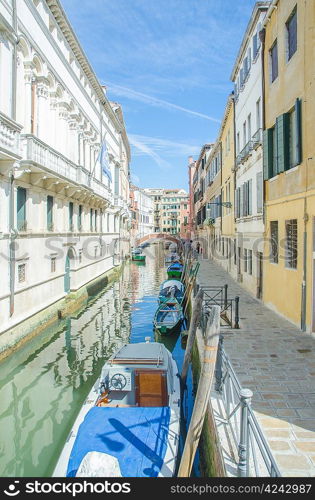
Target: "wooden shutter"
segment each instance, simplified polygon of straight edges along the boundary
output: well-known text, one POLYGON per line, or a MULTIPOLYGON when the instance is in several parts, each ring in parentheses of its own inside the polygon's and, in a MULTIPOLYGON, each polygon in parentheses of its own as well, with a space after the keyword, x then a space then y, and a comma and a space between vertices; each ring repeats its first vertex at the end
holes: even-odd
POLYGON ((51 231, 53 227, 53 197, 49 195, 47 197, 47 229, 51 231))
POLYGON ((276 123, 277 150, 277 158, 276 173, 280 173, 290 168, 289 161, 289 114, 285 113, 277 118, 276 123))
POLYGON ((296 161, 297 165, 301 164, 302 160, 302 131, 301 110, 301 101, 300 99, 296 99, 295 105, 296 135, 296 161))
POLYGON ((252 180, 251 178, 248 182, 248 215, 252 215, 252 180))
POLYGON ((261 213, 263 208, 263 185, 262 172, 258 172, 256 175, 256 183, 257 207, 257 213, 261 213))
POLYGON ((235 217, 238 218, 239 216, 239 202, 238 189, 235 189, 235 217))
POLYGON ((273 130, 271 127, 270 129, 264 130, 263 133, 263 162, 264 180, 267 180, 273 176, 272 161, 272 157, 273 151, 272 146, 273 134, 273 130))
POLYGON ((26 229, 26 189, 18 186, 17 191, 17 229, 22 231, 26 229))
POLYGON ((244 200, 243 202, 244 198, 243 193, 244 193, 243 186, 242 185, 239 189, 239 199, 240 211, 240 216, 241 218, 244 214, 244 205, 243 207, 244 200))

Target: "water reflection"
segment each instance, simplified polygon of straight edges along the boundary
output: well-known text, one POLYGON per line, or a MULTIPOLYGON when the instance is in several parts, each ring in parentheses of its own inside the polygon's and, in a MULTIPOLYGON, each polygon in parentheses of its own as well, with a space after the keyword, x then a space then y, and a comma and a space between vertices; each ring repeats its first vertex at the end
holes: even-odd
POLYGON ((164 264, 164 251, 161 246, 155 245, 146 249, 147 257, 145 266, 140 266, 133 262, 126 265, 119 280, 91 300, 77 315, 66 318, 31 341, 8 359, 0 363, 0 399, 1 403, 0 418, 0 476, 30 476, 39 477, 51 475, 60 452, 73 423, 85 398, 99 374, 104 363, 116 349, 127 342, 138 342, 149 336, 152 340, 161 341, 169 348, 180 366, 182 362, 183 352, 179 336, 162 337, 154 338, 152 319, 157 306, 157 297, 159 286, 166 276, 164 264))

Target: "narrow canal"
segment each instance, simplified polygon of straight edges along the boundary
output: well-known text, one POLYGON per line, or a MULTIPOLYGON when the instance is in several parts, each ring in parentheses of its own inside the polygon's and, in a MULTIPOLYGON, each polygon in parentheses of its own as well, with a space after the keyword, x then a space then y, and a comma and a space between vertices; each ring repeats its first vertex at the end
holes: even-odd
MULTIPOLYGON (((140 342, 149 337, 153 340, 163 342, 172 353, 177 362, 180 372, 184 354, 180 334, 164 337, 155 338, 152 326, 152 321, 157 305, 157 297, 160 283, 166 278, 166 269, 164 263, 165 252, 162 245, 152 245, 145 250, 147 256, 145 266, 132 262, 126 264, 119 279, 97 295, 91 298, 85 308, 76 315, 61 320, 59 324, 45 331, 0 364, 0 477, 50 477, 60 452, 81 406, 92 386, 100 374, 103 364, 117 348, 128 342, 140 342)), ((186 410, 190 415, 192 403, 192 383, 189 375, 187 397, 185 404, 186 410)))

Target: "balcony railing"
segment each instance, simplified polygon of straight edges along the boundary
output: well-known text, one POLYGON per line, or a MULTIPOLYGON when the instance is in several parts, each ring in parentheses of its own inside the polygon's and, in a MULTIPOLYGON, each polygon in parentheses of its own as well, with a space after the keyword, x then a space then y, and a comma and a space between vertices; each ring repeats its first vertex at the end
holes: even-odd
POLYGON ((20 157, 20 132, 22 127, 5 115, 0 112, 0 150, 4 150, 5 156, 9 156, 20 157))
POLYGON ((262 144, 262 130, 260 127, 255 133, 252 138, 253 146, 255 148, 262 144))
POLYGON ((252 152, 253 146, 253 142, 251 139, 245 146, 243 149, 238 155, 236 159, 236 164, 238 165, 244 162, 250 155, 251 150, 252 152))
POLYGON ((90 172, 83 167, 76 164, 54 149, 30 133, 21 135, 24 153, 23 158, 28 161, 31 161, 51 172, 68 180, 72 181, 93 191, 99 196, 110 201, 112 200, 109 188, 104 184, 91 176, 90 172))

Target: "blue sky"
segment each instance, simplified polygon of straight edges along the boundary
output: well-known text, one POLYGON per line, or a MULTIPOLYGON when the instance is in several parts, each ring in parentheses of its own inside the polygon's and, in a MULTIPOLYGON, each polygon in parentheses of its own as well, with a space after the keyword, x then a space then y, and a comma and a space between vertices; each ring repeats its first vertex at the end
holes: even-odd
POLYGON ((107 95, 110 100, 119 102, 123 105, 124 117, 132 153, 131 169, 133 182, 141 187, 187 188, 187 171, 188 155, 197 158, 203 144, 216 139, 228 95, 232 88, 230 74, 250 16, 256 0, 61 0, 66 13, 87 56, 101 83, 107 86, 107 95))

